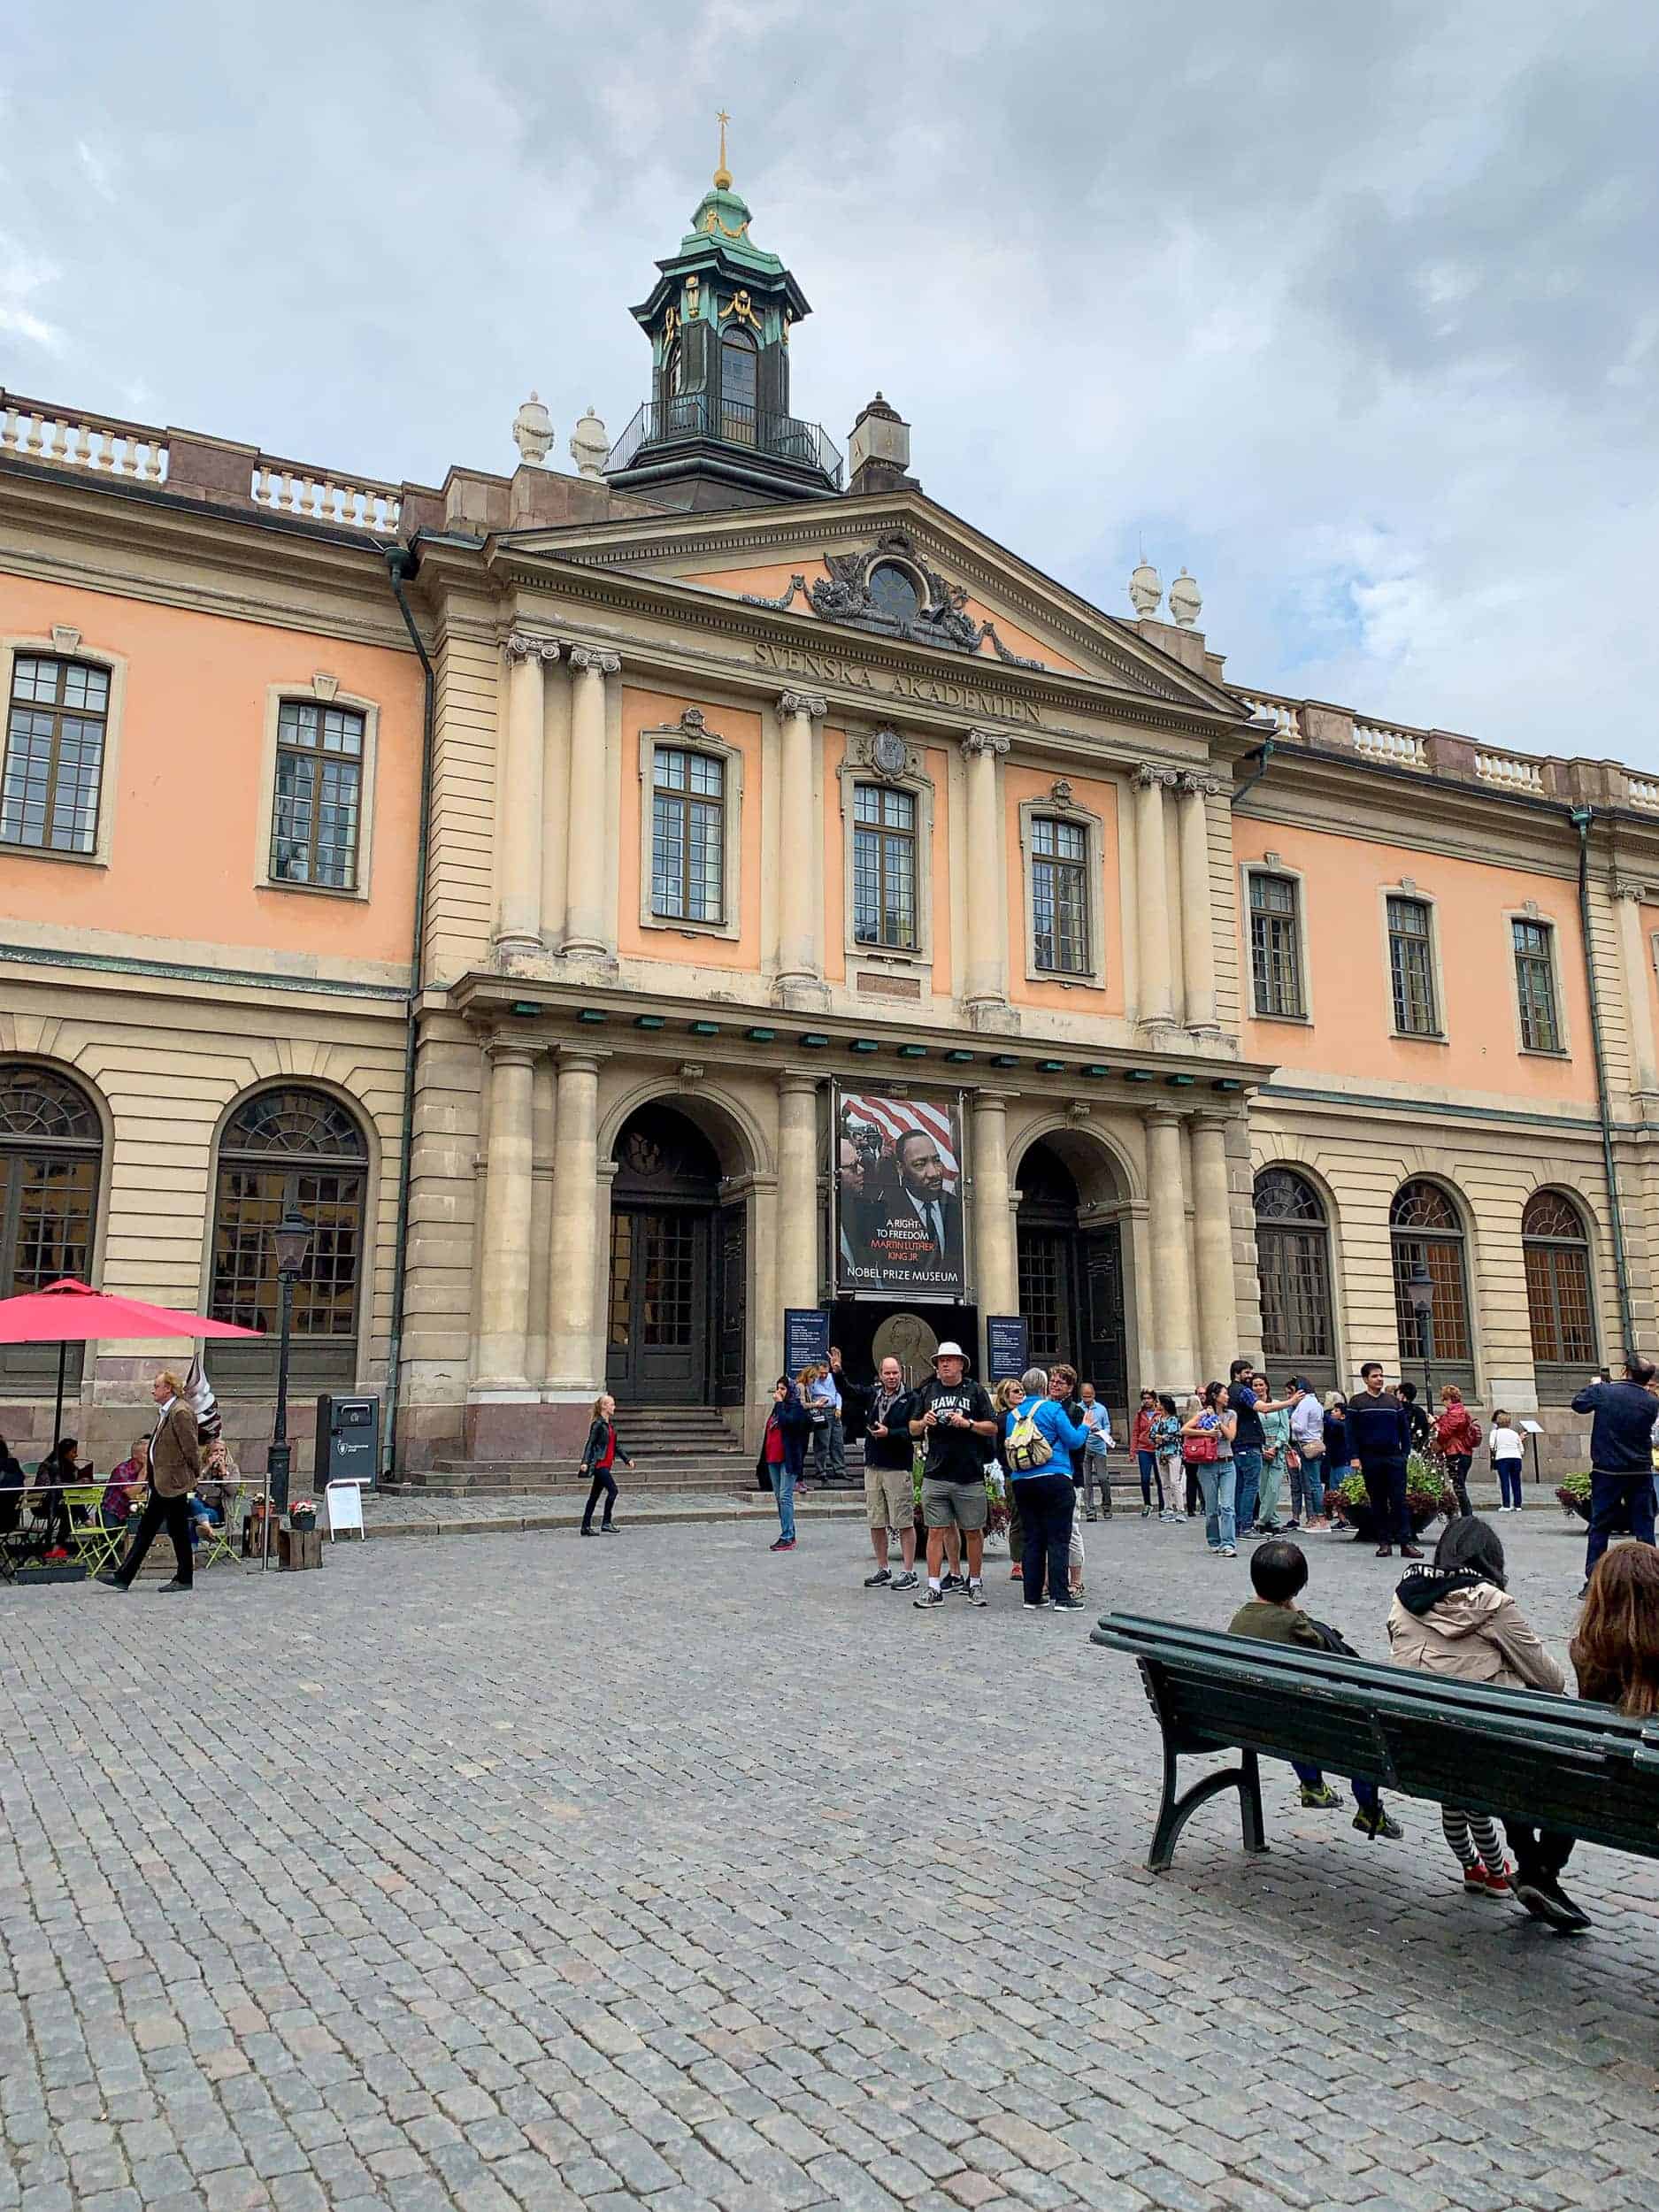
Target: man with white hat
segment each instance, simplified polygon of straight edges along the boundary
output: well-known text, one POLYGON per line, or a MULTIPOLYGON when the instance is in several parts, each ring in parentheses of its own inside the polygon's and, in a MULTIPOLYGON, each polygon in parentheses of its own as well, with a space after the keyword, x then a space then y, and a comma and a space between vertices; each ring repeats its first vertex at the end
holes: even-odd
POLYGON ((927 1589, 913 1601, 923 1609, 943 1602, 942 1572, 947 1530, 955 1527, 966 1538, 969 1604, 985 1605, 982 1580, 983 1534, 988 1513, 984 1466, 991 1450, 996 1430, 995 1409, 984 1387, 968 1379, 966 1356, 959 1344, 946 1340, 933 1355, 934 1376, 916 1393, 911 1402, 910 1434, 926 1444, 921 1501, 927 1540, 927 1589))

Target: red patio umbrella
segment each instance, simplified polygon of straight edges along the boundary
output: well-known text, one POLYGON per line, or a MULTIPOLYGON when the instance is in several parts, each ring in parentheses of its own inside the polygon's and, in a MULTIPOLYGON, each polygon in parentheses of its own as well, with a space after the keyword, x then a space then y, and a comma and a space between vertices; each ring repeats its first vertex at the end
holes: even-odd
POLYGON ((59 1347, 57 1404, 54 1425, 54 1450, 60 1435, 67 1342, 102 1340, 169 1338, 257 1338, 261 1332, 134 1300, 102 1294, 73 1279, 64 1279, 40 1290, 0 1301, 0 1343, 57 1342, 59 1347))

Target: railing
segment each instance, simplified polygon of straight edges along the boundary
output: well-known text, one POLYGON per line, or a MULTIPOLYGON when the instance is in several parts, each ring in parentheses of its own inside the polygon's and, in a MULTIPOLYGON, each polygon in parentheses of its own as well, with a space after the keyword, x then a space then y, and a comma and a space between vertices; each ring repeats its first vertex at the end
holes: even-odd
POLYGON ((1399 765, 1417 767, 1427 766, 1427 745, 1422 733, 1355 720, 1354 728, 1355 749, 1372 757, 1399 765))
POLYGON ((705 437, 724 444, 751 449, 823 473, 839 490, 842 479, 842 456, 819 425, 736 403, 714 403, 705 393, 680 394, 664 403, 645 403, 611 449, 604 465, 607 474, 626 468, 642 449, 705 437))
POLYGON ((154 484, 166 480, 168 453, 165 434, 155 427, 81 411, 70 413, 16 396, 0 393, 0 452, 105 475, 121 476, 154 484))
POLYGON ((1475 757, 1476 774, 1483 780, 1516 790, 1542 792, 1544 788, 1542 764, 1535 758, 1478 749, 1475 757))
POLYGON ((387 484, 349 480, 309 470, 301 465, 267 460, 262 456, 251 472, 250 495, 257 506, 387 536, 396 535, 401 512, 401 495, 397 488, 387 484))
POLYGON ((1270 724, 1276 737, 1298 740, 1302 737, 1302 720, 1300 704, 1286 699, 1241 693, 1238 695, 1243 704, 1250 710, 1252 721, 1264 725, 1270 724))
POLYGON ((1659 781, 1631 775, 1627 778, 1629 800, 1632 806, 1659 810, 1659 781))

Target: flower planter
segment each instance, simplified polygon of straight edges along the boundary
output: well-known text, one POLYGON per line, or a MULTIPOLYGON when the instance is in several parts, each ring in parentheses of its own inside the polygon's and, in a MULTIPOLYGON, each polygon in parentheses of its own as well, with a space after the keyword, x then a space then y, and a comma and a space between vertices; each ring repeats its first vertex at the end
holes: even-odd
MULTIPOLYGON (((1346 1500, 1339 1500, 1333 1509, 1333 1517, 1343 1525, 1353 1529, 1361 1542, 1378 1543, 1385 1539, 1374 1511, 1369 1502, 1355 1504, 1346 1500)), ((1439 1505, 1413 1504, 1410 1510, 1410 1521, 1414 1536, 1421 1536, 1442 1511, 1439 1505)))

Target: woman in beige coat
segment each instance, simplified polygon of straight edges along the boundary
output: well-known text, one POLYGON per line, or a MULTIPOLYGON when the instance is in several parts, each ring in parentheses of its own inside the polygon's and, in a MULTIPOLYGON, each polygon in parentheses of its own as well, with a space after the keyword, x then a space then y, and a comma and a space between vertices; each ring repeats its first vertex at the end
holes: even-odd
MULTIPOLYGON (((1438 1544, 1432 1566, 1410 1570, 1397 1587, 1386 1625, 1394 1663, 1465 1682, 1563 1693, 1565 1674, 1524 1618, 1507 1590, 1503 1548, 1491 1525, 1478 1517, 1461 1517, 1448 1524, 1438 1544)), ((1507 1862, 1492 1817, 1443 1805, 1442 1832, 1463 1870, 1463 1888, 1471 1894, 1509 1895, 1514 1869, 1507 1862)))

